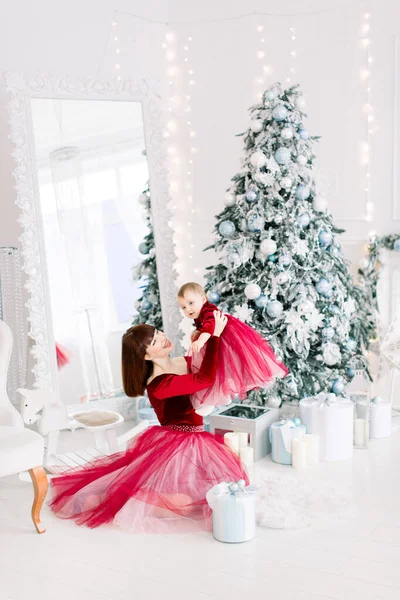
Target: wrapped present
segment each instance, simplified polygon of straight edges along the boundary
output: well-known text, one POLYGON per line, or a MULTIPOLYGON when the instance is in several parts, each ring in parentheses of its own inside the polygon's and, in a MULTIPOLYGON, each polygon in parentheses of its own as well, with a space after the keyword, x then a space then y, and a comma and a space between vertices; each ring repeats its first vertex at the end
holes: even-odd
POLYGON ((213 512, 213 532, 214 538, 221 542, 232 543, 238 543, 248 541, 255 537, 256 519, 255 500, 256 492, 256 488, 251 486, 246 487, 244 479, 237 482, 221 483, 210 489, 206 496, 207 501, 213 512))
POLYGON ((306 427, 301 423, 300 419, 296 418, 292 420, 282 420, 272 424, 269 432, 272 450, 272 461, 282 464, 291 465, 292 463, 292 440, 303 437, 306 433, 306 427))
MULTIPOLYGON (((391 420, 392 406, 390 401, 384 401, 381 397, 377 396, 371 400, 369 407, 369 421, 370 425, 369 432, 369 437, 372 439, 379 439, 389 437, 391 434, 391 420)), ((364 418, 367 413, 367 401, 363 399, 357 400, 357 415, 359 418, 364 418)))
POLYGON ((300 408, 300 417, 307 427, 307 433, 314 434, 318 434, 320 438, 320 460, 325 461, 345 460, 352 457, 353 449, 353 403, 347 399, 338 399, 335 394, 322 394, 316 396, 303 399, 299 402, 300 408))

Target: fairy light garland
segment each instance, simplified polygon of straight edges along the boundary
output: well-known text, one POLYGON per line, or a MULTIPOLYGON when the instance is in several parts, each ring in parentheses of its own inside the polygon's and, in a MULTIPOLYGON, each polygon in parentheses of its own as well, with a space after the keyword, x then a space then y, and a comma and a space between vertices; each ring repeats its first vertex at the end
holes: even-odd
POLYGON ((370 13, 363 13, 361 28, 361 47, 364 54, 365 65, 361 68, 360 75, 361 80, 365 87, 365 102, 362 108, 366 121, 366 139, 361 146, 361 163, 364 169, 365 216, 364 219, 369 222, 373 220, 375 208, 374 204, 371 200, 370 191, 371 165, 370 161, 371 137, 374 131, 374 119, 373 108, 371 104, 371 74, 373 59, 371 52, 371 43, 370 34, 371 30, 370 21, 370 13))

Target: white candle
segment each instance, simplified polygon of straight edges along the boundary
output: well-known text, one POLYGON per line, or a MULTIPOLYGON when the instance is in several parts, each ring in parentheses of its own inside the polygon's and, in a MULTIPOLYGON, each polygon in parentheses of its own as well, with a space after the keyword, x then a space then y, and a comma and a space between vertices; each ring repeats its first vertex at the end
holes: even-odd
POLYGON ((244 465, 247 467, 252 465, 254 461, 254 451, 252 447, 247 446, 245 447, 240 448, 239 453, 240 458, 244 465))
POLYGON ((238 436, 239 449, 244 448, 242 447, 247 447, 248 443, 248 433, 242 432, 236 432, 237 438, 238 436))
POLYGON ((239 440, 237 434, 233 432, 229 432, 224 434, 224 443, 231 448, 231 450, 237 454, 239 453, 239 440))
POLYGON ((307 465, 307 446, 303 436, 302 438, 294 439, 292 441, 292 462, 293 468, 298 469, 304 469, 307 465))
POLYGON ((366 427, 367 423, 365 419, 356 419, 355 422, 354 436, 354 440, 355 446, 357 446, 361 447, 365 446, 366 440, 366 427))
POLYGON ((307 461, 308 465, 316 465, 319 461, 319 436, 316 434, 306 434, 304 437, 304 441, 306 445, 307 461))

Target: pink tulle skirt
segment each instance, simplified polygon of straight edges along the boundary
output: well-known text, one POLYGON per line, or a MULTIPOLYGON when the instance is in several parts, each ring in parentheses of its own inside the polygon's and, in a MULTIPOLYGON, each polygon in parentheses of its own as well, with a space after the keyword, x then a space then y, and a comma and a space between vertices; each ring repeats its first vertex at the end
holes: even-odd
POLYGON ((134 532, 150 532, 165 533, 211 529, 211 511, 206 501, 206 492, 219 482, 243 479, 248 483, 247 474, 238 457, 224 444, 222 439, 203 431, 190 432, 155 426, 149 428, 135 440, 127 451, 99 459, 91 465, 52 479, 52 498, 50 507, 58 517, 75 520, 77 524, 93 528, 112 522, 124 529, 134 532))
MULTIPOLYGON (((203 405, 212 405, 219 406, 230 403, 237 394, 240 400, 245 399, 248 391, 258 388, 266 388, 273 384, 274 380, 286 376, 288 371, 284 364, 278 361, 273 351, 266 340, 257 332, 249 326, 229 314, 227 326, 221 336, 216 379, 212 386, 191 396, 192 405, 196 409, 203 405)), ((192 372, 199 371, 205 352, 205 345, 200 352, 192 354, 192 372)))

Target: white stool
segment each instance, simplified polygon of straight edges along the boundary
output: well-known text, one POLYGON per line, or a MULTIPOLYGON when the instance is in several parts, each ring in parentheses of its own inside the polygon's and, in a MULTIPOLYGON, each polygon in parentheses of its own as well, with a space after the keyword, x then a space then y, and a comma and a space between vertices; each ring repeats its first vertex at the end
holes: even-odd
POLYGON ((91 410, 73 414, 72 418, 80 424, 86 429, 90 431, 94 434, 96 448, 99 450, 105 449, 107 454, 112 454, 118 452, 119 450, 116 433, 116 428, 124 422, 124 418, 118 412, 107 410, 91 410))

